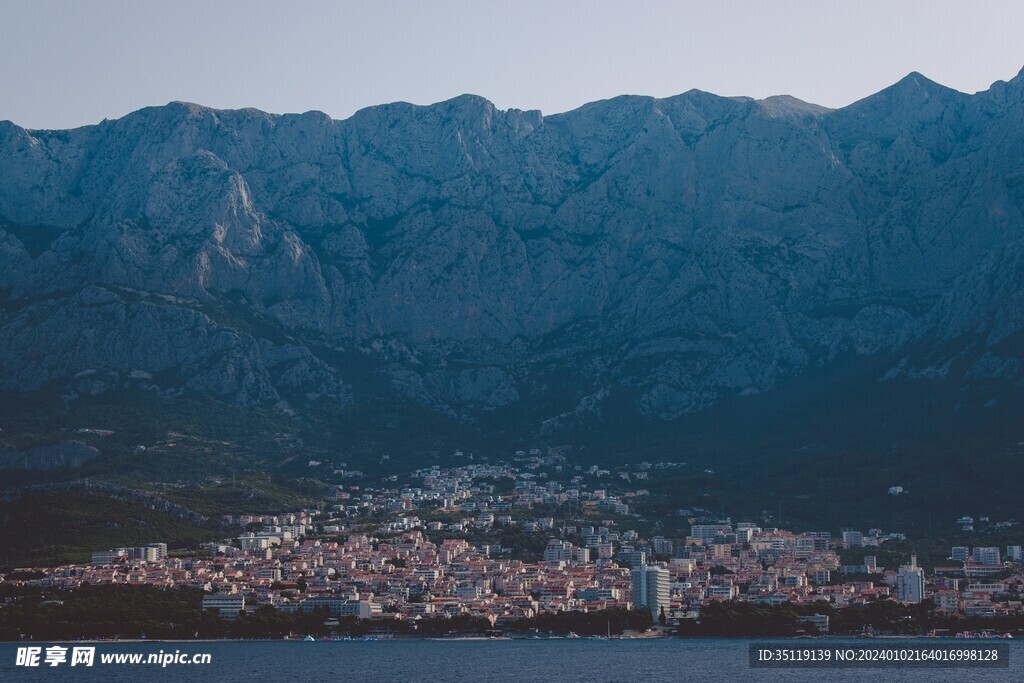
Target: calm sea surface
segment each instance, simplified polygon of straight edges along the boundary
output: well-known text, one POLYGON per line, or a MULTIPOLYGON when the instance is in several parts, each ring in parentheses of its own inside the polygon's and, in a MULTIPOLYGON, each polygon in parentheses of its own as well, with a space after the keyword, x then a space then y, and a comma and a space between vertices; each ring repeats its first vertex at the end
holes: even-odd
MULTIPOLYGON (((17 644, 0 642, 0 681, 55 681, 78 680, 131 681, 291 681, 769 681, 936 681, 1024 681, 1024 641, 1010 641, 1010 669, 919 669, 897 668, 871 669, 750 669, 748 662, 749 641, 717 639, 559 640, 447 641, 403 640, 367 642, 279 642, 97 643, 96 664, 90 668, 62 664, 31 669, 15 666, 17 644), (103 665, 98 660, 102 653, 147 653, 160 652, 209 653, 213 657, 210 665, 103 665)), ((813 645, 865 645, 865 641, 815 640, 772 641, 777 646, 798 648, 813 645)), ((910 641, 875 639, 869 645, 905 644, 910 641)), ((951 643, 933 639, 917 641, 929 645, 951 643)))

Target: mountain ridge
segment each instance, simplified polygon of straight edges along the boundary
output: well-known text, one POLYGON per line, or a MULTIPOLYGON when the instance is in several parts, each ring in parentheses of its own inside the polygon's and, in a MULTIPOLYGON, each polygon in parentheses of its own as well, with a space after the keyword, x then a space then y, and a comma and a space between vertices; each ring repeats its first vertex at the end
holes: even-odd
POLYGON ((472 93, 465 93, 432 103, 418 104, 406 101, 397 101, 366 106, 357 110, 347 117, 335 118, 320 110, 315 109, 302 112, 278 113, 268 112, 255 107, 227 108, 217 108, 185 100, 173 100, 163 105, 147 105, 116 119, 105 119, 100 123, 58 129, 26 127, 8 119, 0 119, 0 126, 5 124, 30 132, 48 133, 66 131, 74 131, 98 126, 148 111, 165 110, 172 107, 183 108, 192 112, 229 113, 246 113, 272 118, 317 116, 336 123, 347 121, 367 112, 394 107, 413 109, 426 109, 440 107, 459 101, 470 100, 482 102, 497 112, 541 113, 543 118, 563 116, 575 113, 584 108, 622 98, 635 98, 659 101, 670 100, 693 95, 705 95, 721 99, 762 102, 785 98, 814 108, 831 112, 846 109, 860 102, 874 98, 906 83, 920 84, 922 80, 932 87, 936 87, 948 92, 968 97, 989 93, 1009 85, 1024 85, 1024 66, 1010 80, 998 80, 993 82, 988 89, 971 94, 941 84, 916 71, 911 72, 889 87, 841 107, 827 107, 787 94, 772 95, 759 99, 742 96, 725 96, 694 88, 675 95, 660 97, 645 95, 625 94, 588 102, 567 111, 544 114, 538 109, 523 109, 512 107, 504 110, 500 109, 487 97, 472 93))

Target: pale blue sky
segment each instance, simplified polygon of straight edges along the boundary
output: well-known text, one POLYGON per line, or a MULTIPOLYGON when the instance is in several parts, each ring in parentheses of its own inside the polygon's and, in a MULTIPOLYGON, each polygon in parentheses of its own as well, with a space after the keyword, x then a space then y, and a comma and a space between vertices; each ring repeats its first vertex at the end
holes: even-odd
POLYGON ((684 1, 457 1, 297 2, 253 0, 112 0, 106 1, 0 0, 0 117, 33 128, 77 126, 119 116, 143 106, 186 100, 221 108, 254 107, 277 113, 318 109, 340 119, 365 106, 400 100, 426 104, 468 92, 485 96, 502 108, 540 109, 551 114, 624 93, 666 96, 697 88, 725 95, 789 94, 828 106, 842 106, 881 89, 915 69, 950 87, 972 93, 1014 76, 1024 64, 1024 1, 795 0, 774 2, 684 1))

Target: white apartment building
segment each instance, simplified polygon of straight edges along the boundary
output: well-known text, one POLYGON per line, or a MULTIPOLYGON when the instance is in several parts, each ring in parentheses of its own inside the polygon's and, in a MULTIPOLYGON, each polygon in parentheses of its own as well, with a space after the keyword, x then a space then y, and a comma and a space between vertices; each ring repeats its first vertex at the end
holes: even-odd
POLYGON ((924 598, 925 577, 923 569, 917 566, 916 555, 912 555, 910 564, 901 566, 896 578, 896 596, 898 600, 910 603, 920 603, 924 598))
POLYGON ((1001 561, 1000 551, 998 547, 974 547, 972 553, 972 558, 975 563, 989 565, 998 565, 1001 561))
POLYGON ((631 572, 632 584, 632 600, 634 609, 647 607, 651 612, 652 616, 657 619, 663 609, 667 611, 669 607, 669 571, 663 567, 642 564, 633 568, 631 572))

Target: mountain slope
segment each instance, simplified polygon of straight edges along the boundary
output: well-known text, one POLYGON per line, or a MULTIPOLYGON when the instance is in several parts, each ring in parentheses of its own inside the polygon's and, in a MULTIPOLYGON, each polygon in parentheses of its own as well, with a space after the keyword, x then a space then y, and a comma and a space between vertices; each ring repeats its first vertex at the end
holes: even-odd
POLYGON ((496 108, 482 97, 464 96, 431 106, 382 105, 337 122, 319 113, 278 116, 252 110, 218 111, 182 102, 142 110, 115 121, 69 131, 31 131, 0 122, 0 348, 0 390, 56 389, 69 398, 131 386, 171 394, 195 392, 242 404, 268 404, 299 413, 322 396, 349 406, 414 404, 461 422, 551 434, 616 411, 658 421, 704 410, 729 397, 765 394, 850 356, 892 358, 881 383, 911 378, 1020 387, 1019 246, 1024 235, 1024 74, 970 97, 913 74, 882 92, 834 112, 784 96, 760 101, 693 91, 665 99, 624 96, 553 116, 496 108), (952 362, 973 353, 972 365, 952 362))

